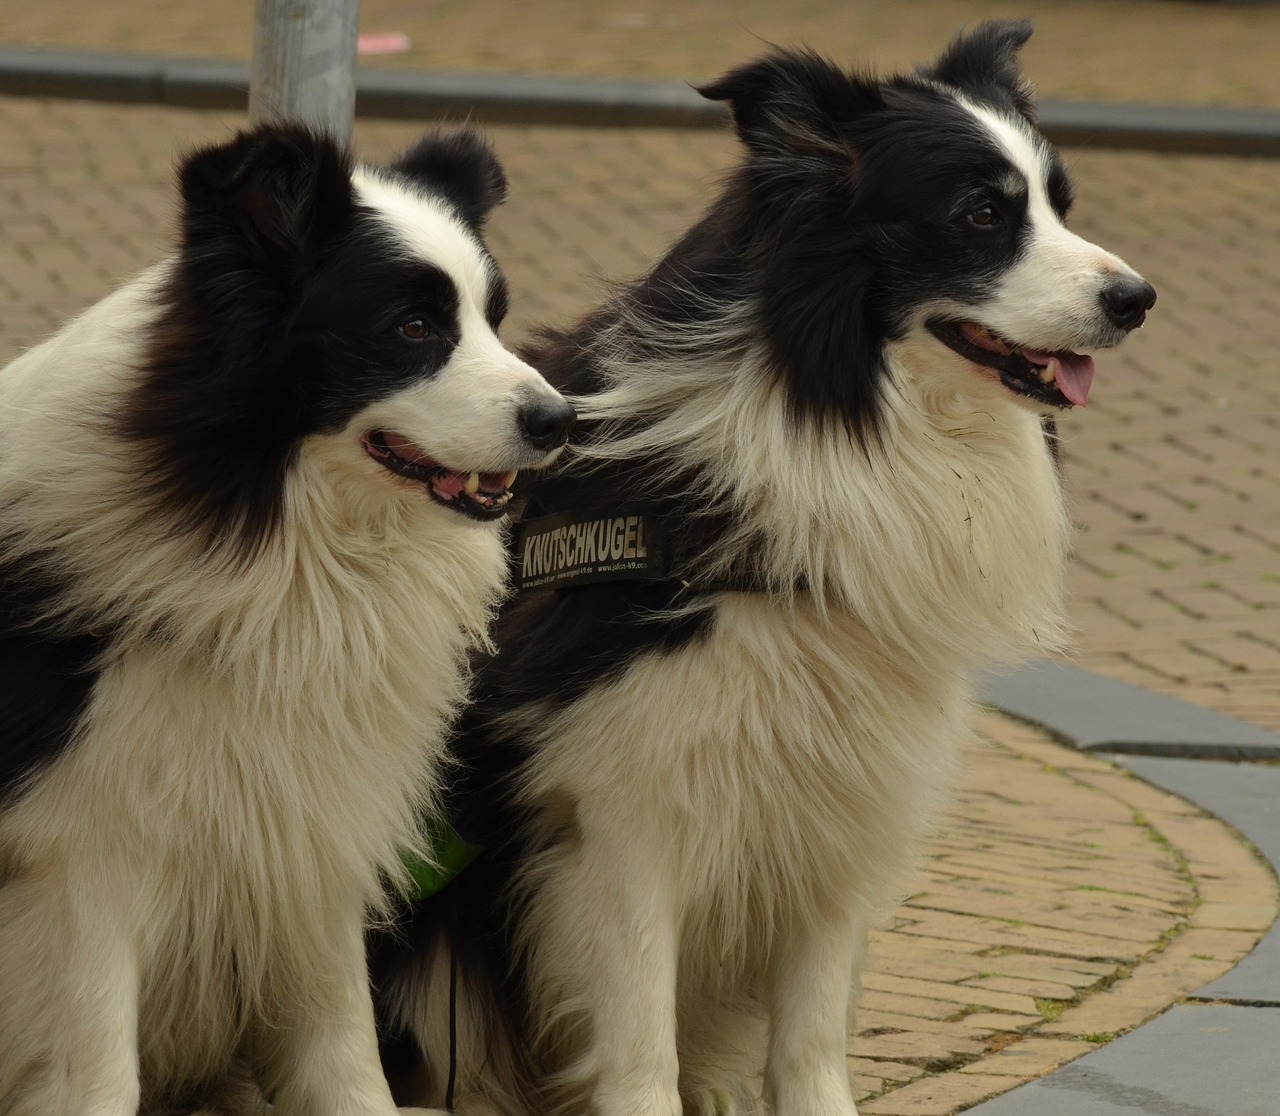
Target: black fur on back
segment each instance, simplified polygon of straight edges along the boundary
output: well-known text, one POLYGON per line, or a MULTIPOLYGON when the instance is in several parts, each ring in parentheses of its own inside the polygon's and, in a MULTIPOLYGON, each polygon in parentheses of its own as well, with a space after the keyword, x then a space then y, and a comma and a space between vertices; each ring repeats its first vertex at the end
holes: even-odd
POLYGON ((39 573, 32 565, 21 567, 0 562, 0 809, 21 793, 43 766, 66 748, 88 701, 99 667, 99 659, 108 642, 105 633, 49 623, 47 614, 58 590, 48 574, 39 573))

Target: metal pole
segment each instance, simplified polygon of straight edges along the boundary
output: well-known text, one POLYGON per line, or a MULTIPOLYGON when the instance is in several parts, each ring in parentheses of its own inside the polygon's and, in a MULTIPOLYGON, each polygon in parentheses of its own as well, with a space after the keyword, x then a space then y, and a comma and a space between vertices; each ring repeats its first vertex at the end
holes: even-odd
POLYGON ((330 134, 342 144, 349 142, 354 117, 356 48, 359 0, 256 0, 254 43, 248 120, 254 125, 271 121, 292 121, 330 134))

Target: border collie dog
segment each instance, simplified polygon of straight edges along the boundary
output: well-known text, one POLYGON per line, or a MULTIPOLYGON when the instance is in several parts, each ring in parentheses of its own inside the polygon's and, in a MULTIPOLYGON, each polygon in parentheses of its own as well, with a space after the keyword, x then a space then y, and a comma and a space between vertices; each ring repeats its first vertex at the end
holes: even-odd
POLYGON ((804 51, 778 51, 702 89, 730 106, 745 153, 707 213, 648 274, 566 332, 550 334, 529 360, 576 403, 581 419, 563 460, 522 487, 524 535, 513 552, 526 589, 504 608, 457 746, 463 771, 452 793, 459 832, 487 851, 445 891, 413 909, 401 937, 378 943, 374 969, 395 1090, 419 1103, 437 1103, 452 1067, 460 1111, 588 1111, 600 1116, 663 1116, 768 1109, 780 1116, 853 1116, 846 1033, 868 928, 900 894, 953 769, 981 670, 1059 646, 1068 522, 1044 420, 1088 399, 1093 351, 1115 345, 1142 322, 1155 293, 1128 265, 1064 227, 1073 192, 1060 159, 1037 132, 1016 59, 1030 24, 998 21, 957 39, 930 68, 881 81, 847 73, 804 51), (457 1011, 446 1013, 453 971, 457 1011))
POLYGON ((356 168, 334 142, 298 128, 265 126, 194 154, 181 167, 181 240, 174 256, 114 293, 0 372, 0 1105, 6 1116, 123 1116, 198 1103, 249 1065, 281 1116, 385 1116, 395 1110, 379 1060, 363 942, 364 922, 419 841, 419 814, 435 802, 445 727, 464 698, 470 649, 482 644, 507 572, 500 527, 514 470, 544 464, 565 438, 572 408, 496 338, 507 289, 479 234, 506 181, 488 146, 470 132, 430 135, 389 169, 356 168))

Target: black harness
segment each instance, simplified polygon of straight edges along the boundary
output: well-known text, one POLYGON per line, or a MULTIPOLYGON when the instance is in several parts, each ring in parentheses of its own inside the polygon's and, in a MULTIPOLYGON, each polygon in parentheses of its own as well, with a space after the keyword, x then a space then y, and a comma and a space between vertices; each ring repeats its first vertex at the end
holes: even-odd
POLYGON ((613 582, 672 583, 685 593, 723 591, 766 592, 767 581, 757 574, 737 570, 718 576, 693 574, 678 559, 662 514, 623 508, 601 516, 564 511, 521 520, 516 525, 513 538, 512 578, 517 596, 539 590, 571 588, 613 582))

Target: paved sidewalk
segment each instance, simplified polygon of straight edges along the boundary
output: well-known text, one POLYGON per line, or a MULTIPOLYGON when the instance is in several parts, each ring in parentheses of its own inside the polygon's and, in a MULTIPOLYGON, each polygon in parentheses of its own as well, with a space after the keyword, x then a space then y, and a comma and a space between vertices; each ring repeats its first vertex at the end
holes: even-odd
MULTIPOLYGON (((1080 666, 1280 730, 1280 162, 1068 151, 1080 188, 1072 226, 1129 259, 1161 295, 1147 329, 1100 363, 1091 407, 1066 419, 1067 470, 1081 529, 1071 574, 1080 666)), ((991 715, 948 824, 931 846, 917 891, 876 936, 852 1053, 864 1114, 945 1116, 1101 1046, 1231 969, 1272 923, 1278 906, 1274 876, 1230 828, 1102 760, 1054 745, 1043 733, 991 715)), ((958 25, 988 15, 1042 9, 1026 62, 1045 95, 1280 106, 1280 7, 1141 0, 1012 5, 954 0, 797 5, 549 0, 527 27, 495 0, 364 0, 364 30, 407 30, 418 46, 404 62, 476 69, 702 78, 759 50, 758 39, 809 39, 842 56, 898 63, 929 58, 958 25)), ((0 97, 0 364, 161 254, 171 235, 173 160, 183 148, 227 136, 241 121, 228 115, 0 97)), ((491 130, 512 179, 512 199, 493 219, 493 247, 514 283, 510 337, 585 309, 607 279, 637 273, 694 217, 734 155, 732 139, 719 133, 510 127, 491 130)), ((0 32, 9 42, 234 56, 248 53, 251 3, 214 0, 156 16, 122 0, 30 5, 0 0, 0 32)), ((409 143, 421 126, 360 121, 355 134, 359 153, 376 160, 409 143)))
MULTIPOLYGON (((521 7, 497 0, 360 0, 361 31, 406 33, 412 48, 405 54, 367 60, 366 65, 509 73, 661 78, 698 82, 760 51, 763 44, 808 42, 852 64, 908 67, 934 57, 941 42, 961 27, 992 18, 1034 17, 1038 29, 1024 56, 1042 97, 1280 108, 1280 72, 1274 51, 1280 38, 1280 5, 1196 0, 833 0, 543 0, 521 7)), ((253 0, 219 0, 152 7, 127 0, 97 0, 93 2, 0 0, 0 36, 4 43, 247 59, 252 47, 253 0)))

